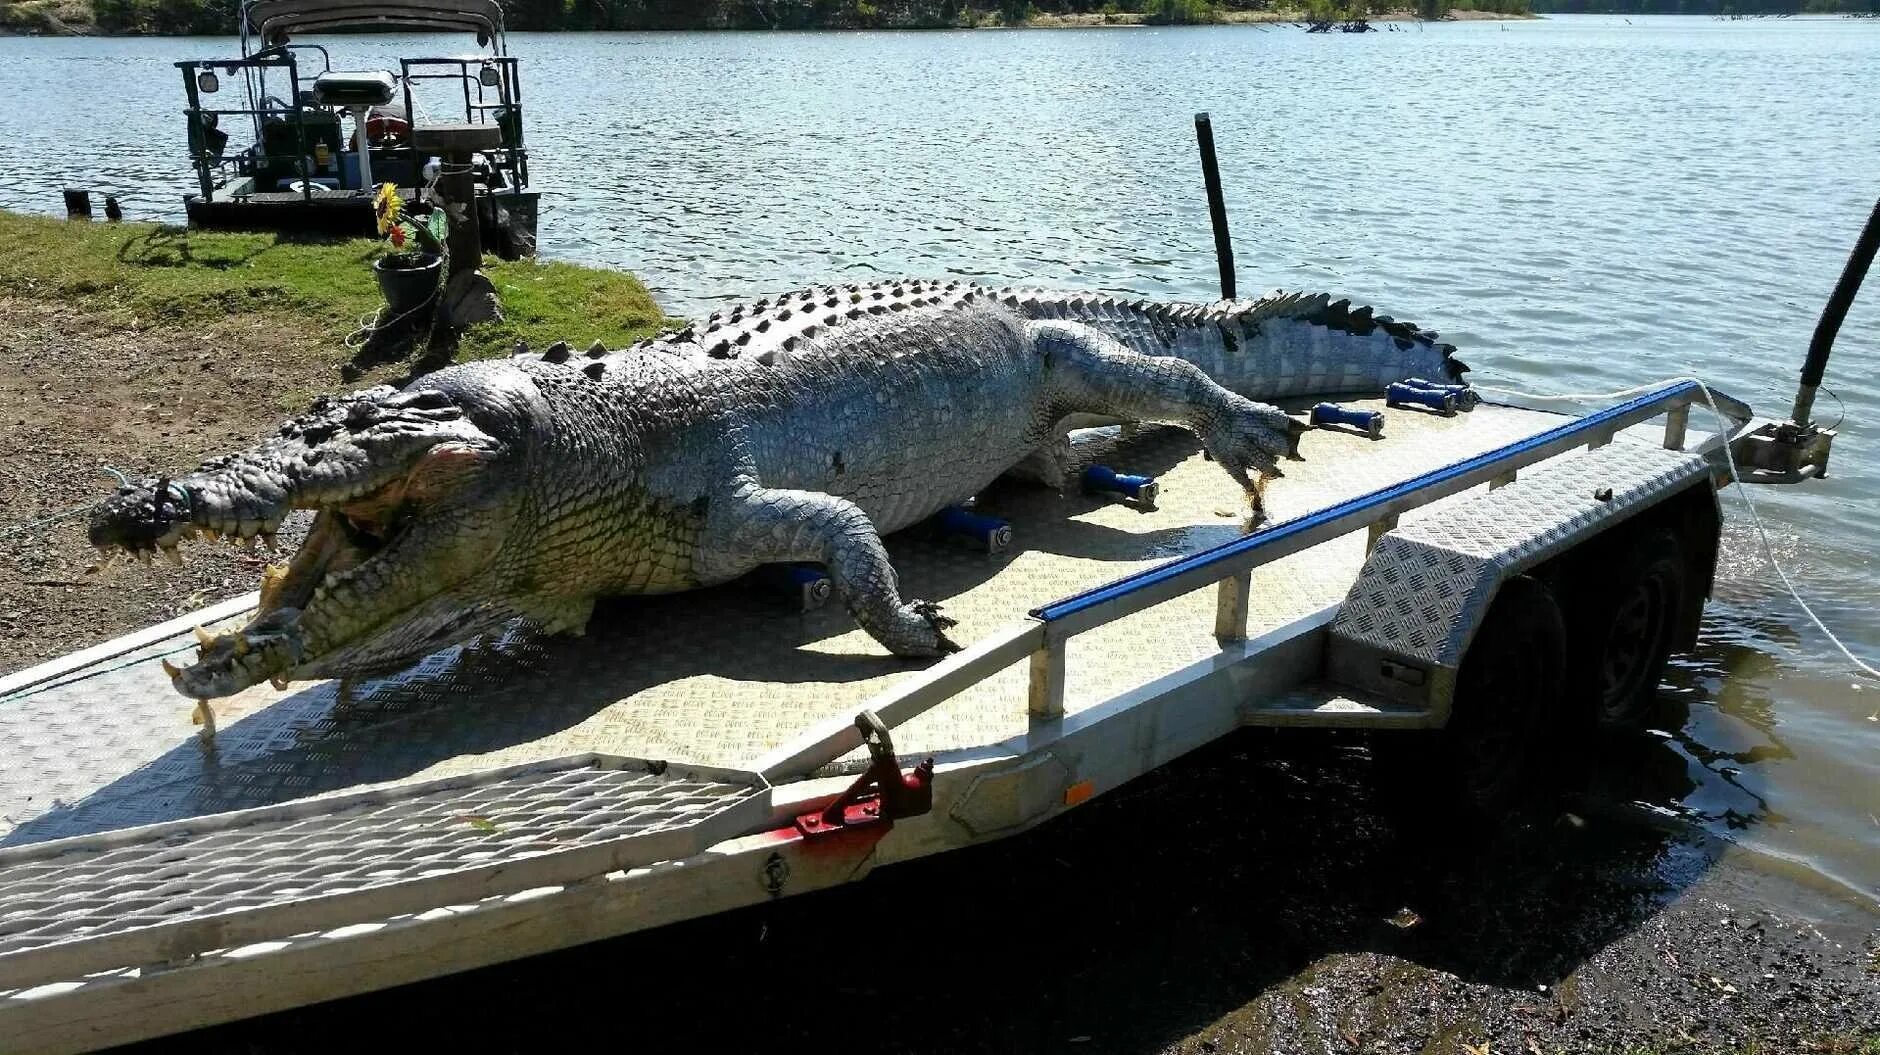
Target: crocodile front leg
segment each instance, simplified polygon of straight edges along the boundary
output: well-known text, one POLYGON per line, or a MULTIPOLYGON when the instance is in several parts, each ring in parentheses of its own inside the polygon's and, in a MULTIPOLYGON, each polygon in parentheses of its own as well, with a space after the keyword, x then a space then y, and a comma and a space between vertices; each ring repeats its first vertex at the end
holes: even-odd
POLYGON ((722 495, 712 497, 696 565, 707 580, 728 577, 763 563, 806 561, 826 566, 836 592, 864 630, 894 654, 913 657, 936 657, 960 648, 943 633, 956 622, 942 615, 938 604, 900 598, 897 577, 874 525, 860 508, 844 498, 820 492, 766 488, 744 478, 722 495))
POLYGON ((1087 325, 1060 321, 1041 321, 1028 324, 1027 330, 1047 365, 1048 388, 1046 396, 1055 415, 1096 414, 1131 420, 1160 422, 1185 426, 1198 435, 1219 464, 1257 500, 1266 479, 1282 475, 1276 464, 1280 457, 1296 457, 1297 438, 1305 428, 1274 407, 1256 403, 1223 388, 1192 363, 1176 358, 1139 355, 1087 325), (1257 484, 1249 470, 1258 472, 1257 484))

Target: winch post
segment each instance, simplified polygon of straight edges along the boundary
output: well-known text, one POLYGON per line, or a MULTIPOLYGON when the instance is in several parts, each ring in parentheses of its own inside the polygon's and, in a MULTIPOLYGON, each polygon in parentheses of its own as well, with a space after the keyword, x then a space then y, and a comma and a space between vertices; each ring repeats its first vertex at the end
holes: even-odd
POLYGON ((1839 280, 1822 313, 1811 339, 1791 415, 1791 421, 1799 427, 1810 424, 1814 399, 1823 377, 1832 346, 1848 311, 1880 246, 1880 199, 1875 205, 1847 261, 1839 280))
POLYGON ((932 809, 934 759, 927 758, 904 775, 887 726, 874 711, 863 710, 854 721, 871 758, 869 767, 840 795, 821 810, 796 816, 795 829, 806 839, 875 826, 892 827, 894 820, 923 815, 932 809))
POLYGON ((1206 111, 1195 114, 1194 121, 1208 200, 1220 278, 1221 298, 1230 301, 1236 297, 1236 286, 1233 255, 1215 149, 1210 116, 1206 111))

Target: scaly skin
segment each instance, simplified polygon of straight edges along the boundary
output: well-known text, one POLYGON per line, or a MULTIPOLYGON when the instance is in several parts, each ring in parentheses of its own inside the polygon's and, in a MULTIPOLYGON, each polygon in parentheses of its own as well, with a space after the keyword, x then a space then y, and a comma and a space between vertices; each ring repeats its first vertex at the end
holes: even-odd
POLYGON ((186 534, 268 538, 291 508, 319 510, 309 536, 288 566, 269 572, 255 618, 242 630, 204 641, 195 664, 171 674, 180 692, 205 700, 260 682, 388 672, 521 617, 548 631, 580 631, 599 596, 672 592, 728 581, 770 561, 820 561, 861 626, 895 654, 926 657, 954 649, 937 605, 903 598, 879 538, 966 499, 1032 454, 1058 445, 1068 423, 1092 420, 1163 421, 1192 428, 1227 473, 1253 493, 1296 448, 1301 426, 1252 398, 1375 391, 1404 376, 1459 377, 1461 368, 1431 336, 1318 297, 1285 296, 1216 305, 1157 305, 926 282, 818 288, 745 306, 622 351, 576 354, 560 343, 542 355, 460 365, 421 378, 403 393, 386 387, 317 403, 257 448, 208 462, 190 475, 123 488, 92 513, 94 544, 171 555, 186 534))

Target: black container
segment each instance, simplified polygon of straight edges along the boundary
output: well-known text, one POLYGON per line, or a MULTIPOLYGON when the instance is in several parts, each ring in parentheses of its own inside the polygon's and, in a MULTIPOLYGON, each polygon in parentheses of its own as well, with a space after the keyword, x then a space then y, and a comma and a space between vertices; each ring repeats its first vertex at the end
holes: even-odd
POLYGON ((442 272, 442 256, 435 254, 401 254, 379 258, 373 262, 374 273, 393 317, 406 314, 423 306, 436 292, 442 272))

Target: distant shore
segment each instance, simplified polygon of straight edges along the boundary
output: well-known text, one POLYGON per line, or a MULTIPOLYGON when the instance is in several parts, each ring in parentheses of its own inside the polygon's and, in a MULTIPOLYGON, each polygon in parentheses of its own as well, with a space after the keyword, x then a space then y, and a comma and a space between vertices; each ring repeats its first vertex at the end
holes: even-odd
MULTIPOLYGON (((685 9, 645 7, 630 23, 535 25, 523 14, 512 18, 511 31, 581 32, 588 31, 805 30, 1036 29, 1123 27, 1206 24, 1265 25, 1304 23, 1315 17, 1307 7, 1253 10, 1200 0, 1137 0, 1131 3, 1107 3, 1101 11, 1042 11, 1021 3, 981 9, 952 0, 857 0, 846 6, 781 9, 770 23, 750 21, 749 13, 763 7, 732 7, 717 0, 704 0, 685 9)), ((0 0, 0 35, 57 36, 172 36, 233 34, 234 25, 225 5, 206 0, 190 3, 145 4, 135 0, 0 0)), ((1522 10, 1499 11, 1468 9, 1447 10, 1442 21, 1529 19, 1539 17, 1522 10)), ((1423 21, 1413 6, 1368 15, 1373 23, 1423 21)), ((1522 7, 1525 0, 1488 0, 1483 6, 1522 7)))

